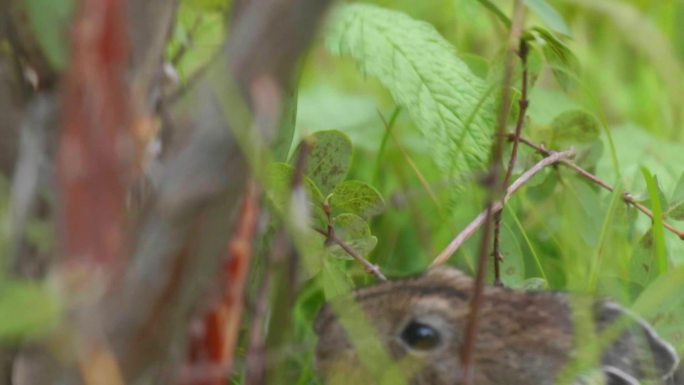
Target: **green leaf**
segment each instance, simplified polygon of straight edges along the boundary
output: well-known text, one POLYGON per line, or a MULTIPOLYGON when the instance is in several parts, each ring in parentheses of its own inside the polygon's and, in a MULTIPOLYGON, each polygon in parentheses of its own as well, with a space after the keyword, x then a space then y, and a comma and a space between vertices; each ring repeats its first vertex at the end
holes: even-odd
POLYGON ((547 62, 551 68, 555 78, 561 86, 566 92, 574 89, 577 83, 581 70, 581 66, 579 60, 570 49, 550 32, 542 28, 534 27, 532 30, 537 39, 536 40, 541 43, 542 52, 547 62))
POLYGON ((655 265, 659 274, 664 273, 668 267, 667 255, 664 237, 663 218, 661 207, 666 206, 666 203, 660 201, 659 194, 659 189, 656 180, 646 167, 642 167, 641 171, 647 186, 648 191, 652 204, 653 224, 652 228, 655 247, 655 253, 654 257, 656 262, 655 265))
MULTIPOLYGON (((356 215, 345 213, 334 217, 333 222, 336 236, 343 241, 360 255, 364 257, 368 255, 375 247, 377 243, 377 238, 371 235, 370 229, 368 223, 362 218, 356 215)), ((329 249, 330 254, 338 258, 345 259, 349 259, 353 258, 337 244, 332 244, 329 249)))
MULTIPOLYGON (((328 194, 333 190, 335 186, 345 178, 348 172, 351 163, 352 145, 348 136, 340 131, 334 130, 316 132, 303 140, 310 143, 309 153, 307 158, 305 174, 312 180, 324 195, 328 194)), ((297 159, 304 143, 300 143, 292 158, 293 161, 297 159)))
MULTIPOLYGON (((653 179, 660 205, 660 207, 668 207, 668 201, 665 194, 660 181, 657 175, 653 175, 653 179)), ((634 198, 638 202, 642 204, 652 210, 653 210, 653 202, 651 198, 650 191, 648 191, 648 184, 647 186, 647 191, 634 198)))
POLYGON ((30 282, 15 282, 0 283, 0 340, 14 340, 35 337, 47 332, 57 324, 60 318, 60 307, 55 299, 50 294, 46 288, 30 282))
MULTIPOLYGON (((284 163, 272 163, 268 168, 268 186, 267 195, 277 210, 284 213, 288 206, 291 198, 291 187, 295 170, 291 165, 284 163)), ((304 179, 304 185, 311 202, 311 209, 317 219, 325 222, 325 215, 322 210, 322 205, 324 198, 321 192, 311 180, 305 176, 304 179)))
POLYGON ((629 263, 630 271, 630 280, 638 284, 642 287, 646 287, 654 280, 658 277, 658 267, 655 265, 656 261, 653 240, 653 230, 648 230, 634 247, 629 263))
POLYGON ((545 0, 524 0, 525 5, 530 9, 538 16, 539 16, 546 25, 553 30, 564 35, 569 36, 571 35, 571 31, 560 14, 545 0))
POLYGON ((487 79, 490 70, 489 61, 485 58, 479 55, 468 53, 464 53, 461 57, 468 67, 472 72, 474 74, 482 79, 487 79))
POLYGON ((378 191, 364 182, 358 181, 344 181, 335 187, 330 200, 331 208, 341 210, 355 214, 361 217, 368 218, 380 214, 384 208, 384 200, 378 191))
POLYGON ((501 279, 506 287, 514 287, 522 283, 525 278, 525 265, 522 250, 518 239, 510 228, 504 222, 500 232, 500 249, 503 259, 500 265, 501 269, 501 279))
POLYGON ((495 15, 506 27, 510 28, 512 23, 510 19, 497 5, 493 3, 489 0, 478 0, 478 2, 495 15))
POLYGON ((26 4, 29 21, 42 50, 51 66, 58 70, 66 67, 68 59, 69 30, 71 18, 74 6, 74 0, 26 0, 26 4))
POLYGON ((432 155, 435 162, 449 177, 459 177, 477 170, 482 170, 488 158, 492 131, 495 124, 493 99, 490 95, 491 90, 483 80, 473 74, 464 61, 455 54, 455 50, 430 24, 414 20, 404 14, 365 4, 354 4, 341 7, 334 16, 327 37, 327 46, 335 54, 352 56, 364 73, 377 77, 390 92, 396 102, 406 110, 415 124, 434 148, 432 155))
POLYGON ((599 138, 600 130, 600 125, 598 121, 594 116, 587 112, 582 110, 570 110, 562 113, 555 118, 551 124, 552 137, 552 141, 554 148, 562 148, 570 144, 579 143, 587 143, 595 141, 599 138))
POLYGON ((681 221, 684 220, 684 173, 682 173, 670 200, 670 205, 666 213, 666 216, 675 220, 681 221))
POLYGON ((587 170, 594 170, 597 164, 602 157, 603 156, 604 148, 603 142, 599 140, 595 140, 595 141, 585 144, 577 146, 576 150, 575 163, 581 167, 587 170))
POLYGON ((283 101, 282 110, 279 127, 272 145, 273 151, 273 159, 279 161, 286 161, 292 144, 297 117, 298 97, 298 91, 296 87, 286 90, 287 93, 283 101))
POLYGON ((571 109, 577 109, 580 107, 577 103, 561 92, 548 90, 536 87, 531 90, 529 97, 530 103, 527 113, 529 117, 535 124, 544 125, 550 125, 553 120, 560 114, 565 111, 571 109))

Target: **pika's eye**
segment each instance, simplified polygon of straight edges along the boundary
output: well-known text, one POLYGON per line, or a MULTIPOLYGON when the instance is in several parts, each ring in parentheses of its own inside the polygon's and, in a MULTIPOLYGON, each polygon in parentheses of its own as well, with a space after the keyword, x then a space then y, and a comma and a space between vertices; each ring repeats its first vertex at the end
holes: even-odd
POLYGON ((415 321, 411 321, 405 328, 401 334, 401 339, 411 348, 416 350, 425 351, 431 350, 437 347, 441 341, 440 333, 432 327, 426 324, 415 321))

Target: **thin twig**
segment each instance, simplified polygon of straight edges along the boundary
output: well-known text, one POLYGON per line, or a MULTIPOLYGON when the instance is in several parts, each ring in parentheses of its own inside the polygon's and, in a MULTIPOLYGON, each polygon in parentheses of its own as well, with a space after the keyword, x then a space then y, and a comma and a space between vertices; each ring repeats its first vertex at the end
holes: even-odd
POLYGON ((314 228, 315 231, 327 237, 326 241, 330 241, 338 245, 354 259, 358 262, 362 264, 367 272, 373 275, 378 279, 382 281, 387 281, 387 279, 384 275, 380 270, 378 266, 371 263, 358 253, 350 246, 334 234, 330 238, 327 231, 319 228, 314 228))
POLYGON ((473 385, 475 376, 473 369, 475 344, 478 326, 480 308, 483 300, 484 282, 492 227, 495 202, 503 195, 504 186, 500 182, 501 162, 503 154, 504 139, 502 135, 506 132, 506 128, 510 107, 514 65, 514 53, 522 34, 524 14, 524 8, 522 0, 516 0, 513 9, 513 16, 504 64, 504 70, 502 82, 502 90, 497 125, 497 129, 493 144, 490 170, 487 180, 488 187, 487 202, 477 267, 477 271, 473 286, 473 296, 470 302, 470 310, 466 324, 463 343, 460 356, 460 363, 463 370, 462 377, 459 382, 463 385, 473 385))
MULTIPOLYGON (((526 112, 529 105, 528 94, 528 72, 527 61, 529 48, 525 40, 521 38, 518 53, 522 65, 521 86, 521 96, 519 102, 519 111, 513 141, 511 155, 508 163, 505 177, 502 184, 504 188, 507 188, 512 176, 513 170, 516 163, 519 145, 519 139, 525 119, 526 112)), ((500 268, 500 264, 503 258, 500 251, 500 228, 503 210, 495 214, 493 254, 495 275, 494 282, 495 286, 503 286, 501 279, 500 268)))
MULTIPOLYGON (((584 178, 610 192, 616 190, 613 186, 587 171, 575 163, 567 159, 563 159, 559 161, 559 163, 571 169, 584 178)), ((652 220, 654 219, 653 212, 645 206, 637 202, 630 193, 623 193, 622 198, 625 203, 633 206, 647 216, 652 220)), ((525 138, 520 137, 518 141, 534 149, 542 155, 547 156, 550 152, 550 151, 541 146, 536 144, 525 138)), ((664 222, 663 227, 670 231, 682 240, 684 240, 684 232, 677 229, 671 225, 664 222)), ((512 137, 512 135, 508 135, 509 141, 512 137)))
MULTIPOLYGON (((547 156, 524 173, 507 189, 503 201, 496 202, 491 208, 494 213, 499 212, 503 209, 504 205, 519 189, 544 168, 562 162, 575 155, 573 149, 561 152, 550 152, 547 156)), ((485 222, 486 210, 478 215, 464 230, 459 233, 445 249, 433 260, 431 266, 437 266, 445 263, 485 222)))

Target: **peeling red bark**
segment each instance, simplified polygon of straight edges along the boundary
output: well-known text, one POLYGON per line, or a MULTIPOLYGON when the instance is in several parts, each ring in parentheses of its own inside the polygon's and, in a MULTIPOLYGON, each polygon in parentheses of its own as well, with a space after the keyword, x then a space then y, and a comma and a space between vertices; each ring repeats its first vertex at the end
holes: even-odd
POLYGON ((126 77, 129 55, 129 45, 126 27, 126 2, 117 0, 82 0, 76 18, 72 35, 71 62, 64 79, 61 118, 62 128, 60 136, 57 170, 62 212, 60 226, 62 251, 67 263, 84 262, 105 266, 121 265, 122 247, 125 243, 124 232, 126 183, 133 154, 133 144, 130 132, 132 109, 126 77))

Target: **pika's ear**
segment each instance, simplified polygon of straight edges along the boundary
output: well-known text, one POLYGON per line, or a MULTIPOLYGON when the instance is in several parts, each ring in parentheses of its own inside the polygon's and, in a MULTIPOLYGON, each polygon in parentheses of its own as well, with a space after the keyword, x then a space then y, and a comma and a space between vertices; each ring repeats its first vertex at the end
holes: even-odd
POLYGON ((610 366, 603 366, 603 372, 605 379, 605 385, 640 385, 640 382, 632 376, 620 369, 610 366))
POLYGON ((631 384, 628 380, 633 379, 638 384, 640 380, 666 380, 672 377, 679 364, 679 358, 674 348, 659 336, 650 324, 634 313, 614 303, 607 301, 599 301, 595 307, 595 317, 598 328, 602 330, 615 322, 626 322, 626 329, 605 353, 603 359, 604 371, 614 378, 614 381, 622 380, 624 382, 609 382, 610 385, 631 384))

